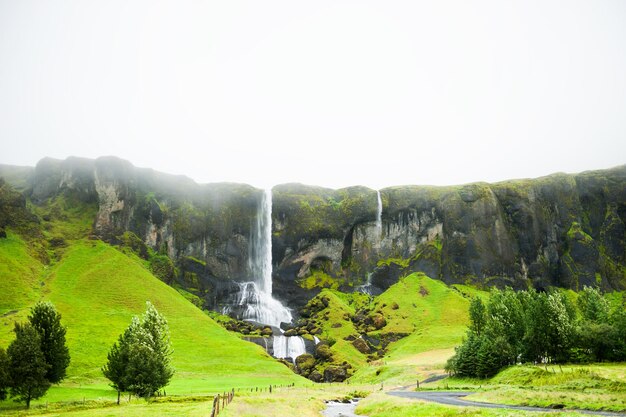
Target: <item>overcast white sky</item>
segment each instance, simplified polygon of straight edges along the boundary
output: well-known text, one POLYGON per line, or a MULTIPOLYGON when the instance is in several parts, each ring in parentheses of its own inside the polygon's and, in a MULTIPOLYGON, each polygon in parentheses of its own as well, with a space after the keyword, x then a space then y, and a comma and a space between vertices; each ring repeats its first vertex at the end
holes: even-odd
POLYGON ((138 166, 189 176, 199 182, 233 181, 262 186, 294 181, 333 187, 361 184, 376 188, 400 184, 448 184, 539 176, 558 171, 575 172, 626 164, 626 0, 410 1, 256 1, 0 0, 0 163, 33 165, 42 157, 118 155, 138 166))

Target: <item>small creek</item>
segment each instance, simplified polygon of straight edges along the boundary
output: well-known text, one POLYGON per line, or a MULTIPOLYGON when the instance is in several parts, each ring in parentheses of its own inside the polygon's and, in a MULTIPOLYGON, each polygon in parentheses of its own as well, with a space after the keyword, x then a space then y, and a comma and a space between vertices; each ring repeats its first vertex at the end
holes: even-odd
POLYGON ((355 409, 358 403, 358 400, 353 400, 349 403, 346 403, 334 401, 330 401, 326 403, 326 409, 321 413, 327 417, 366 417, 355 413, 355 409))

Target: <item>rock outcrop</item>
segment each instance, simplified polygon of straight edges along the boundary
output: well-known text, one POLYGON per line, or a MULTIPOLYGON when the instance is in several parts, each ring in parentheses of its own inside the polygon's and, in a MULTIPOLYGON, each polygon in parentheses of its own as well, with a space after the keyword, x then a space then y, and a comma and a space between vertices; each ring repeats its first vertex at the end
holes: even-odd
MULTIPOLYGON (((596 285, 608 290, 626 288, 626 165, 609 170, 593 171, 574 175, 558 174, 531 180, 515 180, 493 184, 479 183, 448 187, 400 186, 380 190, 382 202, 382 223, 377 222, 377 192, 364 187, 353 187, 337 190, 294 184, 277 185, 273 190, 272 252, 275 296, 293 307, 301 307, 324 287, 353 291, 366 284, 380 292, 410 272, 420 271, 448 283, 471 282, 480 285, 510 286, 517 288, 560 286, 577 289, 585 285, 596 285)), ((217 306, 234 288, 233 281, 250 278, 249 252, 252 229, 263 192, 248 185, 223 183, 200 185, 185 177, 162 174, 149 169, 140 169, 118 158, 105 157, 93 160, 70 157, 63 161, 45 158, 33 169, 0 165, 0 174, 36 205, 57 198, 98 206, 93 225, 93 236, 114 243, 128 241, 128 233, 134 234, 151 250, 170 257, 175 262, 178 282, 204 298, 209 306, 217 306)), ((23 205, 23 201, 13 198, 15 204, 23 205)))
MULTIPOLYGON (((387 188, 380 191, 383 203, 382 230, 376 230, 376 192, 367 188, 332 191, 303 186, 277 187, 276 199, 276 276, 286 287, 290 281, 300 283, 303 294, 312 291, 310 284, 348 289, 365 283, 370 272, 370 283, 383 290, 403 275, 418 271, 449 283, 471 282, 480 285, 510 286, 517 288, 559 286, 578 289, 585 285, 593 285, 608 289, 623 289, 626 285, 625 225, 626 221, 626 166, 608 170, 587 172, 575 175, 557 174, 531 180, 514 180, 493 184, 479 183, 448 187, 404 186, 387 188), (329 279, 306 280, 314 274, 325 274, 329 279)), ((285 291, 284 297, 298 301, 297 290, 285 291)))

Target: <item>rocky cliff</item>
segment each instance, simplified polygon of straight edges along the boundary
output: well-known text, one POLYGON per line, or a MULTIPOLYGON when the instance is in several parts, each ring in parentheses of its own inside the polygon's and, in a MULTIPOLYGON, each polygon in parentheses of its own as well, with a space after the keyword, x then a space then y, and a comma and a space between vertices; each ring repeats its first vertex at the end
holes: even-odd
MULTIPOLYGON (((478 285, 509 285, 517 288, 559 286, 579 289, 583 285, 597 285, 606 289, 626 287, 626 166, 574 175, 557 174, 533 180, 516 180, 493 184, 479 183, 447 187, 403 186, 381 189, 382 213, 378 213, 377 192, 362 186, 337 190, 294 184, 279 185, 273 188, 273 229, 272 246, 275 295, 293 307, 300 306, 324 287, 352 290, 369 282, 375 290, 383 290, 409 272, 420 271, 447 282, 471 282, 478 285), (377 215, 382 215, 381 225, 376 222, 377 215)), ((232 288, 232 281, 249 279, 249 254, 251 234, 263 191, 247 185, 225 183, 200 185, 185 177, 168 175, 136 167, 118 158, 106 157, 94 160, 71 158, 65 160, 43 159, 34 169, 0 166, 0 174, 35 205, 61 198, 98 206, 92 229, 95 237, 117 244, 127 243, 130 235, 151 251, 169 255, 176 265, 178 282, 206 299, 209 305, 216 305, 232 288)))
MULTIPOLYGON (((355 287, 364 283, 369 272, 372 285, 384 290, 401 276, 413 271, 422 271, 432 277, 451 283, 471 282, 480 285, 507 285, 517 288, 559 286, 577 289, 585 285, 596 285, 606 289, 623 288, 626 284, 626 254, 625 237, 626 207, 626 165, 610 170, 587 172, 576 175, 557 174, 532 180, 516 180, 493 184, 479 183, 447 187, 405 186, 387 188, 380 191, 383 203, 382 230, 378 231, 375 223, 376 195, 374 190, 358 189, 333 191, 301 186, 279 186, 275 188, 276 224, 275 230, 277 278, 286 286, 294 279, 305 290, 326 286, 355 287)), ((298 296, 298 291, 285 294, 287 298, 298 296)))

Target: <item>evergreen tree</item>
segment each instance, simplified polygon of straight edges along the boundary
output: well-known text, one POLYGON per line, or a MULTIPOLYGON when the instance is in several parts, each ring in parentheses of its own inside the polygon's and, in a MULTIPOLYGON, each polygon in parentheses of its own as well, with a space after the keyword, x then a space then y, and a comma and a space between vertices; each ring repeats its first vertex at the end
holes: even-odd
POLYGON ((103 373, 111 382, 111 386, 118 390, 118 405, 121 392, 126 391, 142 397, 149 397, 168 384, 174 372, 171 366, 171 350, 168 325, 165 319, 152 304, 148 302, 146 311, 141 318, 133 317, 130 325, 113 346, 108 355, 107 364, 102 368, 103 373))
POLYGON ((11 384, 9 370, 9 358, 5 350, 0 347, 0 401, 7 399, 8 390, 11 384))
POLYGON ((493 376, 498 373, 501 369, 513 363, 512 359, 516 355, 507 340, 503 335, 491 335, 491 337, 482 337, 480 345, 476 354, 476 376, 483 378, 488 378, 493 376))
POLYGON ((461 377, 474 377, 478 375, 478 352, 482 342, 481 338, 476 333, 468 332, 468 337, 459 347, 455 348, 455 355, 449 359, 446 366, 446 370, 452 374, 461 377))
POLYGON ((9 359, 9 371, 11 382, 11 395, 22 401, 26 401, 26 407, 29 408, 31 400, 42 397, 47 391, 51 384, 46 376, 49 367, 41 350, 41 338, 36 329, 29 324, 21 325, 16 323, 14 331, 16 335, 16 339, 9 345, 7 352, 9 359))
POLYGON ((154 370, 155 380, 155 384, 158 388, 155 391, 168 384, 174 373, 171 363, 171 357, 173 352, 171 348, 169 329, 166 319, 162 316, 150 302, 146 302, 146 311, 143 316, 141 322, 142 327, 147 333, 151 337, 144 339, 153 352, 157 361, 157 365, 154 370))
POLYGON ((131 325, 120 336, 117 342, 115 342, 107 356, 107 363, 102 369, 104 376, 111 381, 111 386, 118 392, 117 404, 119 404, 121 393, 127 391, 127 373, 130 348, 134 341, 134 335, 140 326, 139 320, 136 316, 131 319, 131 325))
POLYGON ((32 309, 28 318, 32 326, 39 333, 41 340, 41 351, 43 352, 46 362, 49 366, 47 371, 46 378, 52 383, 58 383, 64 379, 66 374, 66 370, 70 362, 69 350, 67 346, 65 337, 66 331, 65 327, 61 325, 61 316, 51 302, 38 302, 32 309))

